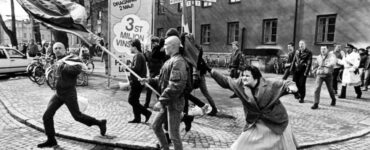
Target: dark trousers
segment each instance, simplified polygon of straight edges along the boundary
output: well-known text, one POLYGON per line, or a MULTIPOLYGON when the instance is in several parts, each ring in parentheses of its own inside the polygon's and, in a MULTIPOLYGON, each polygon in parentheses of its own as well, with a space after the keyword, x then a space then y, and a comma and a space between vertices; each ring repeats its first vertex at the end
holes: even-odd
POLYGON ((333 73, 333 82, 332 80, 333 86, 333 88, 336 92, 338 89, 338 79, 337 81, 339 74, 339 73, 341 69, 342 68, 334 68, 333 73))
POLYGON ((141 92, 144 87, 144 86, 139 83, 134 81, 135 82, 130 82, 131 89, 129 93, 128 101, 129 103, 132 107, 134 115, 134 120, 137 121, 141 121, 141 114, 143 114, 144 115, 149 113, 149 112, 145 107, 141 105, 139 100, 141 93, 141 92))
POLYGON ((189 93, 190 94, 185 94, 184 99, 185 97, 185 104, 184 111, 182 111, 186 114, 188 113, 189 101, 189 100, 191 101, 196 105, 201 108, 206 105, 205 104, 205 103, 201 101, 201 100, 194 96, 189 93))
POLYGON ((316 79, 316 85, 314 93, 314 102, 318 104, 320 100, 320 96, 321 88, 324 81, 326 85, 330 96, 333 102, 334 101, 336 100, 334 92, 332 85, 332 83, 333 79, 332 81, 333 76, 332 75, 329 75, 325 76, 317 76, 316 79))
POLYGON ((97 125, 101 122, 94 118, 84 114, 80 112, 77 100, 77 94, 76 89, 72 90, 65 92, 64 91, 62 95, 55 94, 51 99, 43 116, 43 121, 45 130, 45 134, 50 138, 54 138, 55 134, 54 123, 53 118, 57 110, 65 103, 70 112, 72 116, 75 120, 88 126, 97 125))
POLYGON ((307 76, 304 75, 304 71, 305 73, 304 69, 303 71, 300 71, 294 72, 293 76, 293 80, 296 84, 298 89, 298 92, 300 95, 301 100, 304 100, 306 91, 306 82, 307 76))
MULTIPOLYGON (((146 98, 145 102, 144 107, 149 107, 150 101, 151 101, 151 97, 152 93, 153 93, 151 89, 147 88, 146 94, 146 98)), ((151 84, 150 82, 150 84, 153 88, 157 90, 158 88, 157 89, 158 85, 156 84, 151 84)), ((158 94, 157 96, 157 100, 159 98, 158 94)))

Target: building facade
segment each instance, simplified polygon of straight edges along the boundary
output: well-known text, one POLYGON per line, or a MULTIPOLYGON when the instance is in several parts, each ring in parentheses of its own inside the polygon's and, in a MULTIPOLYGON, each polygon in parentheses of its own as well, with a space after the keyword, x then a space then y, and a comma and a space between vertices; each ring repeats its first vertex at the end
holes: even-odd
MULTIPOLYGON (((367 19, 370 12, 370 1, 366 0, 277 0, 219 0, 214 3, 202 2, 201 6, 197 6, 195 12, 195 34, 197 42, 202 45, 206 52, 227 53, 231 47, 230 43, 234 41, 241 43, 241 49, 252 49, 260 47, 273 47, 280 48, 285 53, 287 53, 286 46, 289 42, 293 42, 295 37, 296 49, 298 41, 302 39, 306 41, 308 48, 312 50, 315 55, 319 54, 319 48, 322 44, 331 47, 335 43, 345 44, 346 43, 352 43, 358 47, 365 47, 370 45, 370 27, 370 19, 367 19), (295 29, 295 20, 297 24, 295 29)), ((169 1, 161 0, 157 0, 155 29, 155 34, 158 36, 170 28, 178 28, 181 24, 181 15, 180 6, 177 4, 170 5, 169 1)), ((190 14, 190 8, 187 6, 188 14, 190 14)))

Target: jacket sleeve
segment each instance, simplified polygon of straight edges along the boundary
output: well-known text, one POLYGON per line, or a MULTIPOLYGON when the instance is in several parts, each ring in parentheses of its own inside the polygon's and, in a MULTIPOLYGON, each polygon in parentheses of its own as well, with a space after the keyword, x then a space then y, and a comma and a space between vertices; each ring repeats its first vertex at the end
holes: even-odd
POLYGON ((305 76, 309 76, 308 75, 311 69, 312 61, 312 52, 309 52, 309 54, 307 62, 307 66, 305 72, 305 76))
POLYGON ((83 68, 79 65, 69 65, 64 63, 63 66, 62 71, 73 76, 76 76, 81 73, 82 69, 83 68))
POLYGON ((167 105, 170 100, 174 100, 179 99, 182 95, 186 86, 187 81, 189 77, 188 74, 185 61, 175 61, 173 65, 170 73, 169 82, 167 86, 163 91, 160 96, 159 100, 162 104, 167 105))
POLYGON ((133 58, 133 60, 131 68, 135 73, 141 72, 140 71, 145 68, 141 68, 142 65, 141 64, 146 62, 141 59, 139 58, 142 58, 137 56, 139 55, 135 55, 133 58))
POLYGON ((211 77, 223 88, 229 89, 232 90, 231 88, 233 84, 236 84, 232 78, 228 77, 225 76, 218 72, 214 70, 212 70, 211 73, 211 77))

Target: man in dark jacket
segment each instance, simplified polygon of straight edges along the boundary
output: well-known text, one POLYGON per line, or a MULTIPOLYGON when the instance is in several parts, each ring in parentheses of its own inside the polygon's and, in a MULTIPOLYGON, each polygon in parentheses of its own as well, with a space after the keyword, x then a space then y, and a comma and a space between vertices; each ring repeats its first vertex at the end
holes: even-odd
MULTIPOLYGON (((149 52, 149 51, 145 53, 146 61, 148 62, 148 66, 150 74, 150 78, 154 78, 155 76, 159 75, 160 70, 163 65, 164 62, 166 57, 165 52, 161 50, 163 48, 164 44, 164 39, 160 39, 157 37, 153 37, 151 41, 152 43, 152 51, 149 52)), ((147 91, 145 105, 144 103, 144 107, 148 108, 149 106, 152 93, 152 90, 148 89, 147 91)), ((155 85, 151 85, 154 86, 155 89, 156 87, 155 85)))
POLYGON ((56 92, 51 99, 45 112, 43 116, 43 120, 45 131, 46 136, 47 134, 47 141, 38 145, 39 148, 48 147, 52 147, 58 144, 55 138, 55 133, 53 117, 57 110, 64 104, 65 104, 75 120, 84 124, 88 126, 97 125, 100 129, 100 134, 104 137, 106 130, 106 119, 98 120, 94 118, 84 114, 80 112, 78 105, 77 99, 76 82, 78 74, 80 74, 82 70, 87 69, 87 68, 80 60, 77 56, 69 55, 71 56, 66 56, 66 50, 63 44, 59 42, 54 44, 53 49, 56 56, 59 60, 56 65, 57 65, 55 73, 56 81, 56 92))
MULTIPOLYGON (((141 121, 141 114, 142 114, 146 117, 145 121, 146 123, 149 119, 152 113, 143 106, 141 105, 139 100, 141 92, 144 87, 132 73, 130 73, 130 79, 129 77, 131 89, 129 95, 128 100, 132 107, 133 108, 134 118, 131 122, 130 120, 129 123, 140 123, 141 121)), ((143 78, 145 78, 147 73, 147 69, 144 55, 143 54, 141 48, 141 44, 139 40, 135 38, 131 44, 131 53, 135 54, 133 58, 133 62, 131 66, 131 69, 138 75, 143 78)))
MULTIPOLYGON (((244 62, 244 60, 241 51, 239 49, 239 45, 237 41, 233 41, 235 42, 232 42, 232 53, 230 59, 230 66, 229 64, 230 76, 232 78, 238 78, 241 70, 243 70, 244 62)), ((238 96, 234 94, 229 97, 231 98, 235 98, 238 96)))
POLYGON ((304 101, 306 90, 306 80, 311 68, 312 62, 312 52, 306 48, 306 44, 305 41, 301 40, 300 42, 299 40, 299 48, 295 53, 290 70, 292 73, 293 71, 293 81, 297 84, 298 90, 300 97, 296 96, 297 99, 301 99, 299 101, 299 103, 304 103, 304 101))
POLYGON ((284 73, 283 80, 286 80, 289 76, 291 73, 289 68, 291 67, 291 63, 292 63, 295 52, 294 54, 294 43, 290 42, 292 43, 290 43, 287 45, 288 51, 288 59, 284 67, 287 68, 284 73))

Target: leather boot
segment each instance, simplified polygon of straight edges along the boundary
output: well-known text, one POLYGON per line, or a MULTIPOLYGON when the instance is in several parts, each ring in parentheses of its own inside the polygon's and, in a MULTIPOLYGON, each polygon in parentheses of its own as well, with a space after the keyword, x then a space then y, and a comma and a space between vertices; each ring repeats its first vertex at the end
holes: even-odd
POLYGON ((346 86, 342 86, 340 96, 337 98, 344 98, 342 99, 346 98, 346 86))
POLYGON ((314 103, 314 105, 310 108, 313 109, 317 109, 318 107, 318 103, 314 103))
POLYGON ((355 91, 357 95, 358 100, 360 97, 361 99, 362 93, 360 86, 355 86, 354 89, 355 87, 355 91))
POLYGON ((56 140, 55 137, 48 137, 47 141, 44 142, 37 145, 38 148, 53 147, 57 145, 58 145, 56 140))
POLYGON ((331 106, 335 106, 336 104, 336 99, 332 99, 330 106, 331 104, 331 106))

